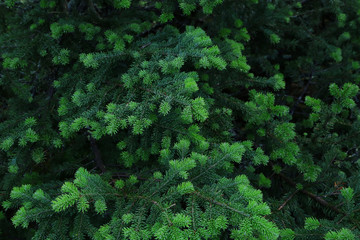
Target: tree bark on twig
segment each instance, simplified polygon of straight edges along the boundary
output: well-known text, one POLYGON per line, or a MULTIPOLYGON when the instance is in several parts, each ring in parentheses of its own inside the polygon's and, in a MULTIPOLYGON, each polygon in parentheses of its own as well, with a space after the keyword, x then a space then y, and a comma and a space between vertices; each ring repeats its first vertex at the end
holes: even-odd
POLYGON ((89 134, 89 139, 91 146, 92 151, 94 155, 94 161, 96 165, 102 172, 103 174, 106 170, 106 168, 103 162, 101 157, 101 153, 94 138, 89 134))
POLYGON ((276 210, 280 211, 293 197, 294 195, 295 197, 295 195, 298 191, 297 189, 295 192, 291 194, 289 198, 276 210))

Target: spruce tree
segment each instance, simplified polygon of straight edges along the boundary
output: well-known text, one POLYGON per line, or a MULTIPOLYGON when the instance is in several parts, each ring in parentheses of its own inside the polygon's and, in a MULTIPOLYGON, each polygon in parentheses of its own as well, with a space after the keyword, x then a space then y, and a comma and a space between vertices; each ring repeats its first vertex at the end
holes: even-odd
POLYGON ((360 65, 360 0, 288 0, 273 0, 156 0, 0 0, 0 202, 0 239, 127 239, 131 240, 232 239, 236 240, 257 239, 304 239, 351 240, 360 239, 360 110, 359 105, 360 65))

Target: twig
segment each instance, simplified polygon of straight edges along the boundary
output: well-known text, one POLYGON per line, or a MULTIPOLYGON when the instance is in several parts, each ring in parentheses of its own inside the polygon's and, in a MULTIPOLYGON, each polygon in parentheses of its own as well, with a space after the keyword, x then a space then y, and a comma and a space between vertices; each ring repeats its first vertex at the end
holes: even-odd
POLYGON ((312 77, 313 77, 313 70, 310 74, 309 79, 305 87, 304 88, 303 92, 301 94, 298 98, 294 105, 293 106, 290 112, 291 116, 293 114, 295 110, 298 105, 302 100, 310 85, 312 77))
MULTIPOLYGON (((128 178, 132 175, 135 175, 133 174, 123 173, 119 172, 115 172, 113 176, 115 179, 115 177, 122 178, 128 178)), ((142 180, 145 181, 150 179, 148 178, 143 177, 139 176, 136 176, 138 180, 142 180)), ((155 179, 155 181, 161 181, 161 179, 155 179)))
POLYGON ((63 7, 64 9, 64 11, 68 16, 69 12, 68 5, 66 0, 62 0, 63 7))
POLYGON ((94 4, 92 0, 88 0, 89 7, 92 12, 97 16, 97 18, 101 20, 102 18, 95 8, 94 4))
MULTIPOLYGON (((299 190, 299 191, 308 196, 322 205, 331 209, 335 212, 339 214, 343 214, 345 215, 347 214, 343 212, 320 197, 306 190, 302 189, 303 190, 299 190)), ((294 186, 296 186, 296 183, 292 180, 286 176, 281 173, 278 174, 278 175, 291 185, 294 186)))
POLYGON ((136 37, 137 38, 143 38, 147 36, 151 33, 155 33, 157 30, 166 25, 167 24, 161 23, 163 24, 157 24, 155 25, 151 28, 150 29, 138 34, 136 37))
POLYGON ((250 217, 250 215, 244 212, 238 210, 224 203, 216 201, 217 200, 201 195, 199 192, 195 191, 192 193, 199 197, 204 199, 215 204, 226 208, 232 211, 240 214, 247 217, 250 217))
POLYGON ((279 211, 288 203, 299 190, 297 190, 292 194, 291 194, 289 198, 277 209, 279 211))
POLYGON ((106 170, 106 168, 102 160, 100 151, 97 145, 95 139, 90 135, 92 134, 87 134, 89 135, 89 139, 91 146, 93 152, 95 157, 94 160, 94 161, 96 164, 96 165, 102 172, 103 174, 106 170))

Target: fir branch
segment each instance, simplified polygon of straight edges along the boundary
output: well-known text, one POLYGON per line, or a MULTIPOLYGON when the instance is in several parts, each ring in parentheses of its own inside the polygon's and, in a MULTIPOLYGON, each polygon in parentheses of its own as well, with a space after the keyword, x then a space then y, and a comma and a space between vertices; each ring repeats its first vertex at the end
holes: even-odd
POLYGON ((248 217, 252 216, 244 212, 234 208, 224 203, 216 201, 216 200, 201 194, 199 191, 195 191, 191 193, 193 194, 208 201, 209 202, 216 204, 216 205, 224 207, 234 212, 241 214, 241 215, 247 217, 248 217))
MULTIPOLYGON (((324 206, 329 208, 335 212, 339 214, 345 214, 340 210, 326 201, 320 197, 306 190, 302 189, 303 190, 299 190, 299 191, 308 196, 317 202, 324 206)), ((296 186, 296 183, 288 177, 281 173, 276 174, 279 176, 291 185, 294 186, 296 186)))

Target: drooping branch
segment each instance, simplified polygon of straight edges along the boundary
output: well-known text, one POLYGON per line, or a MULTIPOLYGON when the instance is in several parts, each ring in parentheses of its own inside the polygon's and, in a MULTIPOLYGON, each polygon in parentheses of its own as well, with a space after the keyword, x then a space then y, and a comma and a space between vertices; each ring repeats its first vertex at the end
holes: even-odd
MULTIPOLYGON (((322 205, 331 209, 335 212, 339 214, 343 214, 345 215, 347 214, 343 212, 339 209, 329 203, 322 198, 306 190, 302 189, 303 190, 299 190, 299 191, 308 196, 322 205)), ((288 183, 293 186, 296 186, 296 183, 288 177, 281 173, 277 174, 279 176, 283 179, 288 183)))

